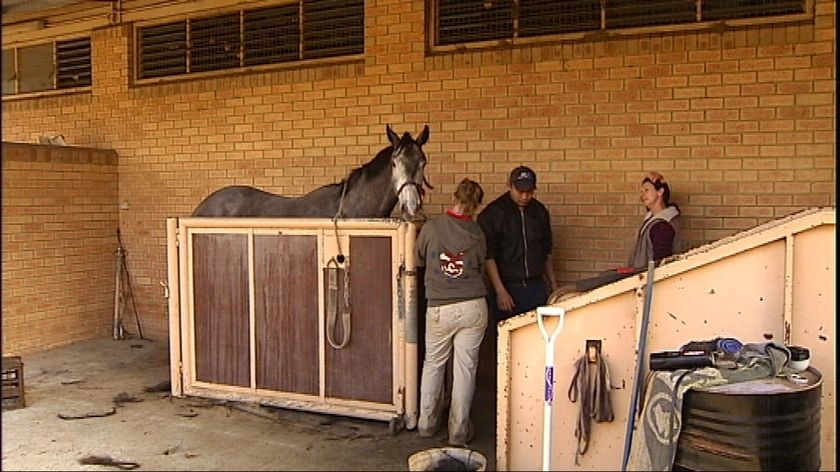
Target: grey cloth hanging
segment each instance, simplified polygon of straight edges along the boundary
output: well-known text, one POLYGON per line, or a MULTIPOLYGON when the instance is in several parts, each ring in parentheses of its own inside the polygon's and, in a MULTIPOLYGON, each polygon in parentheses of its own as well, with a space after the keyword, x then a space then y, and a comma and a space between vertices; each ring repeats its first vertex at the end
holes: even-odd
POLYGON ((568 397, 573 403, 580 400, 579 411, 575 433, 578 443, 575 458, 575 464, 579 466, 579 456, 586 452, 591 434, 591 424, 592 418, 597 422, 611 422, 615 418, 609 393, 610 389, 610 379, 609 368, 599 352, 594 351, 594 361, 590 362, 587 353, 577 360, 574 365, 575 371, 568 390, 568 397))

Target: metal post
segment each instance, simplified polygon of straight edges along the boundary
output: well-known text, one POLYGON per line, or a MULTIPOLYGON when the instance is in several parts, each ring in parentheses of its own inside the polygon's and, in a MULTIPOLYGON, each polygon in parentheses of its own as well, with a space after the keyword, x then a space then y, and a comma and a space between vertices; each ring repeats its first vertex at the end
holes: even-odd
POLYGON ((649 323, 652 295, 655 262, 652 260, 648 262, 643 313, 639 338, 639 345, 636 362, 636 367, 634 379, 634 384, 628 417, 625 439, 624 452, 622 466, 622 471, 626 471, 632 443, 633 432, 635 428, 635 422, 638 408, 640 391, 643 385, 641 377, 646 353, 646 342, 649 323))

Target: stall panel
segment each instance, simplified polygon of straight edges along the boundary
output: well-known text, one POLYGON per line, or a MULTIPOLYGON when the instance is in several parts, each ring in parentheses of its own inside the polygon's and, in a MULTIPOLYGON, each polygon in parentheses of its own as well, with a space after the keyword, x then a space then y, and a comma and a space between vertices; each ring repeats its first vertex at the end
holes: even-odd
POLYGON ((308 235, 255 235, 254 240, 256 378, 256 388, 315 395, 319 394, 318 286, 317 237, 308 235))
MULTIPOLYGON (((326 396, 384 403, 393 402, 392 381, 393 377, 392 358, 393 354, 392 333, 393 328, 392 267, 391 253, 392 249, 392 238, 384 236, 350 236, 349 272, 350 278, 351 336, 348 344, 340 350, 326 346, 326 396)), ((340 333, 339 326, 336 333, 340 333)))
POLYGON ((193 239, 193 265, 201 269, 193 272, 194 300, 194 319, 195 379, 202 382, 246 387, 250 385, 249 299, 248 246, 247 236, 242 234, 194 234, 193 239))
MULTIPOLYGON (((416 421, 418 389, 416 376, 407 377, 406 371, 417 371, 416 338, 406 336, 406 312, 416 312, 414 288, 407 297, 405 275, 414 273, 405 258, 407 244, 412 243, 417 227, 399 220, 337 220, 294 218, 187 218, 167 220, 170 282, 180 288, 170 303, 172 394, 263 404, 388 421, 397 430, 416 421), (407 228, 412 228, 408 242, 407 228)), ((411 331, 416 333, 416 320, 413 316, 411 331)))
MULTIPOLYGON (((557 301, 552 308, 564 310, 563 325, 552 353, 554 401, 547 405, 545 372, 548 344, 538 327, 537 310, 508 319, 499 325, 496 468, 500 470, 535 470, 549 461, 551 470, 618 470, 631 459, 626 441, 655 429, 650 417, 636 418, 631 412, 632 405, 668 416, 662 404, 641 405, 652 387, 646 380, 652 352, 677 351, 686 343, 732 337, 744 343, 776 342, 806 346, 811 352, 810 366, 823 374, 817 407, 795 399, 780 401, 795 408, 795 414, 768 410, 769 406, 804 386, 792 377, 762 378, 750 385, 745 382, 714 387, 719 394, 716 419, 705 415, 702 421, 713 434, 698 443, 704 450, 737 456, 744 470, 751 469, 753 457, 764 459, 776 451, 754 449, 750 431, 739 444, 730 443, 723 429, 715 434, 713 422, 721 419, 729 428, 757 421, 764 428, 787 423, 775 434, 781 447, 792 451, 807 446, 810 461, 805 470, 817 462, 823 471, 836 469, 834 392, 835 386, 835 217, 833 208, 803 211, 692 250, 654 268, 646 325, 647 272, 557 301), (575 379, 578 359, 587 354, 587 341, 594 341, 609 380, 609 397, 614 415, 613 421, 593 422, 585 443, 577 441, 577 430, 587 412, 579 400, 574 402, 564 394, 575 379), (812 435, 803 444, 800 433, 787 422, 812 435), (742 419, 723 411, 727 408, 742 412, 742 419), (805 425, 792 417, 805 417, 813 422, 805 425), (545 451, 543 445, 547 433, 552 433, 545 451), (587 447, 585 453, 578 453, 580 445, 587 447)), ((704 454, 704 463, 686 470, 727 470, 714 467, 722 454, 704 454)), ((690 417, 682 416, 683 426, 693 424, 690 417)), ((729 369, 725 358, 715 367, 729 369)), ((682 404, 683 416, 694 405, 682 404)))

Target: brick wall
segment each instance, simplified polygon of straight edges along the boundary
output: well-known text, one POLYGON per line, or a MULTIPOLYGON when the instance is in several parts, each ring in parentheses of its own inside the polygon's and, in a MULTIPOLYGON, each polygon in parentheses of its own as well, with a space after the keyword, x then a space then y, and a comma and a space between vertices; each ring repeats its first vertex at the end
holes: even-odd
POLYGON ((691 248, 808 207, 835 205, 835 52, 835 2, 816 0, 814 19, 804 22, 749 26, 700 32, 673 32, 494 49, 427 54, 423 1, 379 0, 366 2, 366 48, 364 60, 151 85, 131 85, 129 71, 131 28, 127 24, 93 31, 94 85, 91 94, 3 102, 3 133, 6 140, 32 142, 45 133, 62 133, 70 144, 115 149, 119 154, 119 199, 130 207, 120 213, 120 223, 130 255, 139 307, 153 334, 166 335, 166 303, 158 282, 166 279, 165 217, 188 215, 203 197, 224 184, 247 184, 294 196, 340 179, 386 145, 385 123, 414 134, 430 124, 428 177, 436 187, 427 198, 427 215, 444 211, 456 183, 466 175, 481 181, 489 198, 504 192, 507 172, 518 164, 530 164, 539 174, 538 197, 550 208, 555 234, 555 265, 560 281, 573 280, 625 262, 644 209, 638 202, 639 179, 645 170, 660 170, 672 184, 674 201, 684 210, 684 239, 691 248))
POLYGON ((116 232, 118 222, 117 199, 117 157, 115 152, 95 149, 4 143, 2 147, 2 242, 3 246, 2 305, 2 355, 20 355, 109 334, 112 326, 114 299, 116 232))

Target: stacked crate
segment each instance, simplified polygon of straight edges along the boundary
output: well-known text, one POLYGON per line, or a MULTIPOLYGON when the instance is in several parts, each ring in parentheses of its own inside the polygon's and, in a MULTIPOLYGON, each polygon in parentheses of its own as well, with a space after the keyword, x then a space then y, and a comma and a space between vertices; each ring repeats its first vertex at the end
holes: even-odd
POLYGON ((23 364, 19 356, 4 356, 2 359, 2 410, 9 410, 25 407, 24 397, 23 376, 23 364))

